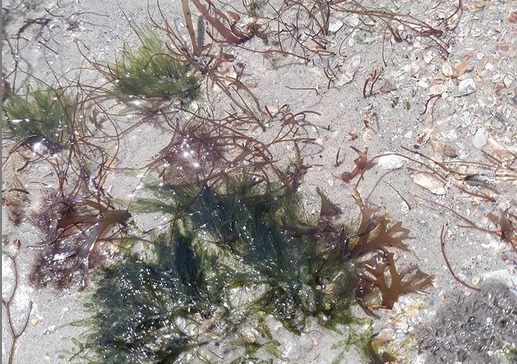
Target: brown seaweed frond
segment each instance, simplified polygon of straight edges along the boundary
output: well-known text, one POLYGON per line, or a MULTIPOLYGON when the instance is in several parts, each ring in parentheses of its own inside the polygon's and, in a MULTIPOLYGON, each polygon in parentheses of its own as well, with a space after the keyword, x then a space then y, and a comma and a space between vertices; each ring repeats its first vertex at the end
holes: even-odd
MULTIPOLYGON (((204 0, 209 7, 205 6, 200 0, 191 0, 194 5, 204 18, 223 38, 226 43, 235 45, 240 44, 250 39, 255 35, 254 31, 255 27, 248 26, 247 29, 240 29, 237 25, 241 17, 235 12, 230 11, 226 14, 215 6, 211 0, 204 0)), ((216 39, 212 31, 207 30, 210 37, 215 40, 216 39)), ((187 0, 181 0, 184 2, 187 0)))
POLYGON ((31 282, 37 286, 43 286, 51 283, 61 289, 71 284, 75 271, 82 270, 81 289, 87 287, 89 270, 102 266, 106 259, 106 254, 101 249, 100 244, 104 241, 113 241, 120 232, 111 232, 112 228, 118 225, 126 226, 131 214, 126 210, 113 209, 91 200, 77 200, 70 199, 54 202, 34 216, 35 224, 44 230, 48 239, 40 246, 45 250, 34 264, 30 277, 31 282), (56 223, 45 226, 45 222, 57 215, 56 223))
POLYGON ((358 229, 348 237, 347 251, 352 257, 359 258, 371 253, 388 248, 397 248, 403 250, 409 251, 408 245, 402 241, 409 238, 410 230, 402 226, 402 222, 397 222, 394 224, 390 224, 390 220, 387 214, 379 214, 380 209, 364 202, 358 193, 355 195, 356 203, 360 208, 360 221, 358 229))
POLYGON ((338 177, 343 181, 347 183, 349 182, 359 175, 360 177, 357 183, 362 179, 365 172, 369 169, 373 167, 372 161, 369 161, 367 155, 368 150, 367 146, 363 152, 353 146, 349 147, 354 150, 358 155, 358 156, 354 161, 355 166, 352 171, 348 172, 344 172, 338 177))
POLYGON ((369 259, 360 262, 360 279, 356 289, 356 296, 358 301, 362 307, 366 307, 371 311, 372 308, 386 308, 391 309, 400 296, 410 293, 420 293, 433 284, 434 276, 424 273, 413 265, 407 266, 401 269, 396 268, 394 254, 384 250, 380 250, 369 259), (373 291, 378 291, 381 296, 381 301, 379 305, 368 306, 364 299, 373 291))

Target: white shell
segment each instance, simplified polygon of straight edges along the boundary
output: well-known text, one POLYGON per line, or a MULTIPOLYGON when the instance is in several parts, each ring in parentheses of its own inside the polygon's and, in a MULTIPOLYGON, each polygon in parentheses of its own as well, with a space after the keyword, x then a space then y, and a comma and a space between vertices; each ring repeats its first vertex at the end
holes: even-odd
POLYGON ((403 157, 398 155, 385 155, 378 158, 377 161, 378 166, 382 168, 382 169, 389 170, 396 169, 402 167, 403 163, 405 162, 406 158, 403 157))
POLYGON ((445 195, 446 191, 444 182, 434 175, 427 173, 420 173, 413 175, 413 181, 418 185, 428 190, 432 193, 438 195, 445 195))
POLYGON ((476 133, 473 139, 473 144, 475 148, 480 149, 487 144, 487 140, 485 136, 484 130, 483 128, 479 128, 476 133))

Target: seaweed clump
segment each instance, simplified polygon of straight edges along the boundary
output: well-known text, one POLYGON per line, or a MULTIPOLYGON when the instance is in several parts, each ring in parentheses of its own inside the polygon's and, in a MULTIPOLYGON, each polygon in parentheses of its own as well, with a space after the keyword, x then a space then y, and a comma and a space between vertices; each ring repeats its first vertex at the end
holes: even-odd
POLYGON ((123 262, 106 268, 95 296, 94 303, 99 330, 89 338, 91 346, 97 348, 99 356, 130 362, 140 362, 145 359, 154 362, 169 362, 184 357, 179 354, 197 348, 198 356, 213 355, 206 351, 219 350, 213 342, 223 342, 241 348, 230 355, 232 360, 250 358, 263 346, 267 348, 266 353, 274 352, 275 343, 264 318, 272 316, 291 332, 301 333, 312 316, 329 328, 351 322, 350 307, 354 300, 354 289, 357 279, 347 257, 328 250, 328 246, 318 245, 313 240, 324 232, 316 227, 308 228, 299 215, 295 197, 288 189, 280 188, 273 193, 263 193, 258 185, 246 179, 226 179, 224 186, 188 188, 175 192, 176 219, 169 232, 159 235, 152 243, 154 254, 149 260, 138 256, 127 257, 123 262), (252 341, 245 331, 250 327, 258 329, 252 341))
POLYGON ((64 90, 51 87, 39 87, 32 90, 28 85, 26 96, 11 94, 4 104, 2 129, 5 134, 16 139, 23 144, 28 145, 34 152, 41 153, 47 150, 51 155, 59 152, 67 142, 74 121, 75 109, 75 102, 69 93, 64 90))
MULTIPOLYGON (((90 337, 87 347, 96 348, 99 357, 128 362, 179 362, 196 357, 218 362, 217 356, 225 362, 262 358, 273 358, 278 355, 278 343, 274 338, 268 318, 273 318, 291 333, 301 334, 312 319, 327 328, 338 330, 339 326, 353 322, 350 308, 357 299, 370 314, 374 308, 364 298, 375 290, 381 291, 383 307, 390 308, 401 294, 422 290, 431 283, 432 277, 422 273, 414 277, 412 267, 396 271, 393 253, 387 253, 387 247, 407 248, 402 242, 409 232, 398 223, 390 227, 388 218, 375 216, 376 209, 363 206, 363 218, 358 231, 348 235, 345 228, 333 222, 339 210, 320 192, 322 207, 319 219, 314 224, 302 217, 294 189, 282 185, 265 189, 262 184, 249 178, 227 176, 214 185, 200 184, 162 188, 161 197, 169 195, 171 201, 167 209, 163 198, 155 203, 156 210, 175 214, 169 231, 158 235, 150 245, 153 255, 134 254, 105 269, 93 301, 98 329, 90 337), (369 271, 366 267, 382 272, 384 278, 367 279, 369 271), (386 252, 386 260, 375 262, 382 252, 386 252), (392 273, 390 287, 388 278, 384 277, 385 271, 392 273), (236 348, 230 353, 225 351, 227 347, 236 348)), ((149 198, 144 202, 148 210, 153 206, 149 198)))
POLYGON ((72 282, 76 271, 81 270, 81 290, 88 285, 88 274, 90 270, 105 265, 109 251, 101 248, 101 243, 105 238, 112 242, 119 232, 111 233, 111 229, 119 225, 126 226, 131 215, 127 210, 113 209, 109 208, 102 203, 91 200, 79 200, 72 197, 56 198, 56 196, 50 196, 49 201, 41 210, 33 214, 32 219, 35 226, 46 233, 45 241, 41 245, 43 251, 35 262, 30 275, 30 280, 35 286, 40 287, 51 284, 60 289, 69 286, 72 282))
POLYGON ((116 60, 114 64, 103 65, 94 63, 95 67, 114 85, 115 95, 120 98, 140 98, 152 100, 167 101, 177 100, 184 104, 188 104, 199 96, 199 79, 194 71, 179 54, 168 48, 156 33, 147 28, 136 28, 135 31, 141 43, 137 51, 132 51, 127 43, 124 46, 121 59, 116 60))

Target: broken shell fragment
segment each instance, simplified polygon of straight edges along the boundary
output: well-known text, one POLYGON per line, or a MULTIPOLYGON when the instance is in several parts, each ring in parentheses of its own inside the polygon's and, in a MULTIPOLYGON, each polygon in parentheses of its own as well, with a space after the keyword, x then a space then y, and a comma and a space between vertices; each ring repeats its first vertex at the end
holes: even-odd
POLYGON ((454 72, 452 76, 453 78, 457 78, 463 75, 465 72, 468 66, 467 58, 461 62, 455 65, 454 68, 454 72))
POLYGON ((432 193, 438 195, 445 195, 446 191, 444 182, 434 175, 427 173, 420 173, 413 175, 413 181, 418 185, 426 189, 432 193))
POLYGON ((434 128, 425 128, 422 133, 421 133, 417 136, 417 140, 416 140, 419 145, 423 145, 423 144, 427 143, 427 142, 431 136, 431 135, 434 130, 434 128))
POLYGON ((441 68, 443 75, 447 77, 451 77, 453 74, 453 69, 449 62, 444 62, 446 63, 443 63, 441 68))
POLYGON ((440 95, 446 92, 447 90, 447 85, 443 84, 437 84, 439 85, 434 85, 429 88, 429 93, 432 95, 440 95))
POLYGON ((444 143, 433 140, 431 142, 431 146, 435 154, 440 157, 445 156, 449 158, 454 158, 458 156, 457 152, 456 151, 453 147, 448 144, 444 143))
POLYGON ((460 92, 471 92, 475 90, 476 90, 476 86, 475 81, 471 78, 466 78, 468 79, 461 80, 459 83, 458 87, 460 92))
POLYGON ((361 56, 358 54, 349 59, 344 66, 344 71, 339 80, 338 85, 339 86, 341 86, 350 83, 353 79, 361 63, 361 56))
POLYGON ((480 149, 487 144, 487 140, 485 136, 484 130, 483 128, 479 128, 474 136, 473 140, 473 144, 475 148, 480 149))
POLYGON ((336 20, 338 21, 329 24, 328 29, 330 33, 335 33, 341 29, 344 25, 344 23, 340 20, 336 20))

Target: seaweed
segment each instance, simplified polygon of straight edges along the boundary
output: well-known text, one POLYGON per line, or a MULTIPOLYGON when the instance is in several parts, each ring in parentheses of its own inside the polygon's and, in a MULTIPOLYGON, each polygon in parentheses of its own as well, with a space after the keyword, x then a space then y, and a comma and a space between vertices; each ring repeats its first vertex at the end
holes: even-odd
MULTIPOLYGON (((20 280, 20 276, 17 255, 22 243, 17 239, 11 242, 5 240, 6 238, 4 235, 3 240, 3 244, 2 257, 7 257, 12 267, 14 279, 10 293, 5 298, 2 294, 2 303, 7 320, 8 331, 11 336, 11 341, 7 352, 8 354, 7 363, 10 364, 14 363, 17 345, 19 340, 26 331, 27 329, 32 312, 33 304, 32 300, 28 304, 27 312, 25 320, 21 321, 21 325, 19 325, 19 321, 13 312, 16 312, 15 303, 15 299, 19 288, 20 280)), ((3 266, 4 270, 7 267, 3 266)))
POLYGON ((380 307, 391 309, 400 296, 414 292, 422 292, 433 284, 434 277, 423 272, 414 266, 411 265, 399 270, 395 267, 394 253, 390 253, 386 251, 379 251, 379 253, 360 263, 361 267, 360 280, 356 289, 358 301, 364 308, 365 304, 363 298, 374 289, 378 289, 382 297, 380 307))
POLYGON ((95 306, 101 314, 97 315, 100 325, 97 338, 89 342, 90 347, 100 347, 98 354, 105 357, 123 357, 126 362, 136 362, 144 357, 154 362, 165 359, 156 357, 156 353, 165 351, 168 359, 181 360, 182 356, 173 356, 168 348, 167 339, 181 340, 184 345, 180 351, 205 353, 203 346, 212 347, 214 339, 205 333, 207 321, 219 320, 219 330, 210 333, 245 351, 236 351, 250 358, 275 344, 269 329, 263 326, 264 317, 271 315, 288 330, 298 334, 304 330, 310 318, 315 318, 330 329, 351 321, 350 306, 354 301, 354 289, 356 282, 353 266, 347 257, 333 252, 326 244, 315 243, 313 239, 327 239, 324 229, 306 229, 303 233, 292 234, 296 227, 307 226, 299 215, 295 193, 284 186, 264 192, 261 185, 243 176, 224 178, 224 182, 212 187, 205 185, 174 189, 173 206, 176 211, 169 232, 158 235, 149 246, 154 253, 150 261, 143 260, 136 255, 131 255, 118 265, 107 267, 99 281, 95 306), (251 342, 242 331, 249 325, 263 328, 251 342), (137 315, 127 315, 111 308, 121 306, 121 310, 142 313, 137 315), (158 344, 152 338, 159 334, 167 340, 158 344), (152 341, 157 346, 151 353, 146 351, 152 341), (186 333, 190 324, 198 329, 186 333), (143 323, 143 316, 153 318, 143 323), (116 330, 106 330, 115 324, 116 330))
POLYGON ((104 75, 114 86, 114 95, 119 98, 130 102, 132 98, 141 98, 145 100, 172 101, 176 100, 184 104, 188 104, 199 96, 199 79, 195 72, 185 61, 180 54, 174 52, 165 45, 157 33, 149 28, 133 28, 141 43, 136 52, 132 51, 127 43, 123 46, 122 57, 111 64, 105 65, 93 62, 94 67, 104 75))
MULTIPOLYGON (((46 206, 33 216, 34 224, 46 233, 45 241, 39 247, 45 250, 35 262, 30 275, 31 282, 37 286, 43 286, 52 283, 58 288, 68 287, 72 282, 73 274, 80 269, 82 274, 80 290, 86 288, 88 284, 88 273, 91 268, 96 268, 105 264, 106 256, 99 247, 102 238, 108 233, 110 228, 119 224, 125 226, 131 215, 127 210, 110 209, 102 204, 91 200, 77 200, 70 196, 64 199, 50 199, 51 203, 46 206)), ((111 235, 109 239, 113 240, 115 236, 111 235)))
POLYGON ((199 244, 199 240, 177 223, 167 232, 157 236, 152 245, 156 254, 144 261, 136 255, 127 256, 123 263, 107 267, 93 298, 97 328, 90 336, 86 348, 93 348, 97 359, 102 358, 102 362, 180 362, 186 359, 186 352, 197 354, 200 359, 210 354, 201 352, 202 347, 212 345, 215 340, 220 341, 230 340, 238 349, 231 355, 252 356, 263 345, 268 345, 268 338, 251 342, 244 340, 241 326, 243 320, 248 320, 244 312, 238 311, 237 304, 231 293, 235 287, 253 283, 246 274, 234 266, 240 264, 229 256, 217 252, 217 248, 199 244))
MULTIPOLYGON (((317 188, 322 204, 317 222, 303 218, 296 192, 308 167, 300 155, 299 143, 311 143, 315 139, 302 137, 312 111, 292 112, 286 104, 271 112, 245 83, 245 67, 228 46, 259 54, 274 63, 274 56, 291 56, 305 62, 335 54, 328 39, 330 19, 336 13, 356 14, 363 26, 373 28, 381 23, 394 42, 410 41, 412 35, 431 38, 446 54, 441 30, 410 16, 366 8, 358 2, 291 1, 276 5, 266 2, 243 3, 245 11, 213 0, 191 1, 199 13, 197 38, 187 0, 181 0, 190 45, 157 5, 163 24, 150 20, 169 39, 167 45, 151 27, 133 28, 142 45, 134 53, 126 42, 121 58, 109 64, 90 62, 108 81, 108 88, 85 85, 76 80, 77 91, 88 93, 69 102, 69 87, 50 88, 46 91, 29 91, 24 99, 15 86, 18 72, 25 73, 16 61, 11 90, 7 81, 3 82, 3 95, 6 99, 4 129, 40 156, 44 148, 52 154, 71 148, 54 160, 46 157, 58 182, 56 191, 46 197, 42 210, 31 216, 31 222, 45 233, 41 254, 30 277, 37 286, 51 282, 60 288, 71 285, 75 271, 82 270, 81 290, 86 287, 89 269, 105 266, 94 297, 97 326, 88 346, 100 362, 180 362, 194 354, 206 362, 220 354, 225 362, 250 360, 267 350, 272 361, 280 352, 264 317, 274 317, 289 331, 300 334, 314 318, 331 330, 351 321, 350 307, 356 299, 369 314, 376 306, 365 301, 368 294, 379 290, 383 307, 390 308, 402 294, 423 290, 433 279, 411 266, 398 270, 391 248, 408 250, 409 230, 368 204, 360 203, 361 215, 358 227, 346 227, 335 223, 341 209, 317 188), (122 134, 108 135, 99 119, 109 119, 116 133, 119 129, 103 102, 113 96, 138 107, 138 116, 144 116, 148 104, 156 119, 164 119, 174 132, 170 142, 146 167, 161 180, 153 190, 157 197, 137 200, 134 211, 159 211, 171 217, 168 232, 157 235, 142 251, 124 252, 114 264, 105 265, 109 246, 120 236, 119 225, 125 227, 131 215, 127 209, 115 209, 102 185, 116 160, 92 141, 97 134, 119 146, 122 134), (207 92, 207 106, 187 108, 190 103, 199 98, 202 83, 222 89, 232 111, 217 109, 207 92), (280 168, 274 148, 284 154, 286 143, 294 145, 297 155, 287 168, 280 168), (259 127, 266 132, 270 125, 280 125, 276 132, 250 137, 249 130, 259 127), (185 115, 192 117, 188 122, 171 123, 168 118, 171 103, 179 121, 185 115), (245 46, 259 36, 267 48, 245 46), (237 351, 230 355, 216 347, 220 342, 237 351), (90 119, 95 131, 73 121, 90 119), (242 16, 248 13, 256 18, 245 23, 242 16), (86 111, 90 101, 100 110, 86 111), (204 45, 205 31, 213 41, 204 45), (246 327, 253 327, 257 332, 249 336, 246 327), (29 114, 43 110, 50 115, 29 114), (40 125, 40 118, 52 117, 40 125)), ((374 166, 365 151, 352 147, 358 155, 353 169, 339 177, 347 183, 374 166)), ((12 220, 20 222, 24 213, 17 200, 30 192, 14 186, 5 202, 12 205, 12 220)), ((509 216, 500 216, 501 238, 515 240, 509 216)), ((374 72, 364 84, 364 97, 374 96, 379 74, 374 72)), ((14 39, 19 42, 21 34, 32 25, 44 26, 51 20, 42 18, 26 21, 14 39)), ((443 28, 461 12, 461 0, 455 12, 443 21, 443 28)), ((331 69, 323 70, 331 85, 334 75, 331 69)), ((4 36, 13 54, 19 51, 4 36)))
POLYGON ((160 176, 167 185, 172 186, 179 187, 194 183, 205 182, 221 174, 233 162, 227 160, 228 151, 231 147, 232 141, 228 140, 221 133, 217 128, 213 128, 199 120, 194 120, 184 125, 176 125, 174 134, 169 144, 160 151, 160 156, 158 165, 165 166, 160 168, 160 176))
POLYGON ((158 352, 167 352, 167 358, 179 361, 194 353, 208 362, 215 355, 228 362, 235 359, 227 353, 214 354, 214 339, 240 349, 233 354, 252 359, 275 342, 269 328, 263 327, 264 317, 269 315, 281 322, 284 328, 296 334, 302 333, 310 320, 315 319, 323 326, 333 329, 353 321, 349 308, 356 301, 371 315, 377 307, 391 308, 401 295, 422 291, 431 285, 433 278, 413 266, 397 269, 394 257, 386 248, 409 249, 403 241, 410 232, 398 222, 392 225, 386 215, 377 216, 378 209, 359 202, 361 218, 355 233, 346 235, 344 227, 335 224, 334 219, 341 212, 321 190, 317 190, 322 202, 319 219, 314 223, 302 219, 295 188, 278 180, 276 187, 268 185, 272 180, 255 181, 250 175, 222 175, 216 184, 209 185, 202 181, 185 185, 166 185, 157 190, 159 199, 146 199, 145 203, 173 216, 169 232, 158 235, 149 246, 154 253, 151 262, 133 254, 116 266, 107 267, 99 281, 102 288, 97 293, 95 307, 106 315, 97 317, 102 324, 97 334, 105 338, 88 342, 91 348, 102 346, 99 355, 122 355, 125 361, 135 362, 145 357, 156 363, 158 352), (170 350, 167 343, 152 340, 158 334, 184 344, 179 351, 170 350), (123 299, 128 312, 143 312, 135 318, 117 311, 110 319, 109 307, 120 307, 123 299), (128 316, 120 325, 114 333, 107 330, 113 319, 128 316), (263 328, 250 339, 242 330, 250 326, 263 328), (381 294, 381 304, 371 304, 367 300, 375 291, 381 294), (217 320, 218 329, 207 336, 207 327, 217 320), (153 318, 144 325, 141 320, 144 314, 153 318), (112 297, 122 286, 125 291, 112 297), (163 322, 173 323, 163 329, 163 322), (153 346, 152 353, 145 350, 153 346), (153 344, 144 344, 149 339, 153 344))
POLYGON ((347 183, 359 175, 363 178, 364 172, 369 169, 373 166, 372 162, 368 160, 367 156, 368 148, 362 151, 352 146, 351 147, 359 156, 354 160, 355 168, 350 172, 344 172, 338 177, 343 181, 347 183))
POLYGON ((179 321, 181 317, 194 317, 195 313, 202 312, 207 319, 211 313, 202 308, 207 305, 208 299, 217 300, 216 292, 209 292, 192 247, 192 239, 173 232, 158 236, 153 245, 159 251, 156 262, 144 262, 133 257, 123 264, 107 268, 95 293, 94 299, 98 310, 95 316, 98 329, 91 338, 99 357, 105 362, 118 362, 135 363, 144 360, 151 362, 173 362, 186 350, 201 344, 196 342, 194 337, 188 335, 186 326, 179 321))
POLYGON ((12 221, 15 226, 18 226, 23 220, 25 216, 26 206, 28 199, 29 192, 24 188, 22 183, 14 171, 12 178, 9 178, 9 183, 5 177, 9 174, 4 169, 3 174, 5 185, 5 189, 2 193, 2 204, 6 209, 9 220, 12 221))
POLYGON ((75 113, 75 103, 68 91, 54 88, 41 86, 33 89, 27 85, 26 95, 11 94, 3 106, 3 132, 8 136, 16 138, 20 142, 29 146, 35 153, 42 154, 46 152, 54 154, 60 151, 68 142, 68 138, 75 113))
POLYGON ((387 308, 391 309, 400 296, 414 292, 421 292, 432 284, 434 277, 422 272, 416 266, 410 265, 398 271, 395 264, 394 253, 389 252, 387 248, 394 248, 409 251, 408 245, 403 241, 409 237, 410 230, 402 226, 400 221, 390 225, 390 220, 386 214, 378 215, 379 209, 363 202, 358 194, 355 201, 360 208, 361 217, 357 231, 344 237, 344 253, 356 261, 358 280, 355 290, 356 299, 359 305, 370 315, 375 316, 373 309, 382 308, 387 308), (381 302, 369 304, 368 300, 373 296, 373 291, 381 294, 381 302))
MULTIPOLYGON (((254 33, 255 27, 249 26, 244 31, 238 28, 236 25, 240 19, 239 14, 232 12, 228 12, 229 17, 224 14, 223 12, 216 8, 210 0, 205 0, 208 5, 208 9, 203 5, 200 0, 191 0, 194 5, 203 16, 217 31, 223 37, 225 42, 229 44, 234 44, 234 45, 242 43, 253 37, 254 33), (210 8, 214 12, 214 16, 209 12, 210 8)), ((212 38, 215 39, 213 35, 209 33, 212 38)), ((181 1, 185 2, 186 0, 181 1)))
MULTIPOLYGON (((365 255, 387 247, 395 247, 404 250, 409 250, 403 240, 408 238, 409 229, 402 227, 402 222, 397 222, 389 227, 390 221, 386 214, 382 215, 381 217, 375 216, 369 218, 365 218, 362 212, 363 218, 360 228, 356 234, 352 237, 357 237, 357 239, 352 239, 349 245, 349 250, 352 256, 356 257, 360 257, 365 255)), ((363 207, 362 211, 372 211, 367 207, 363 207)))

